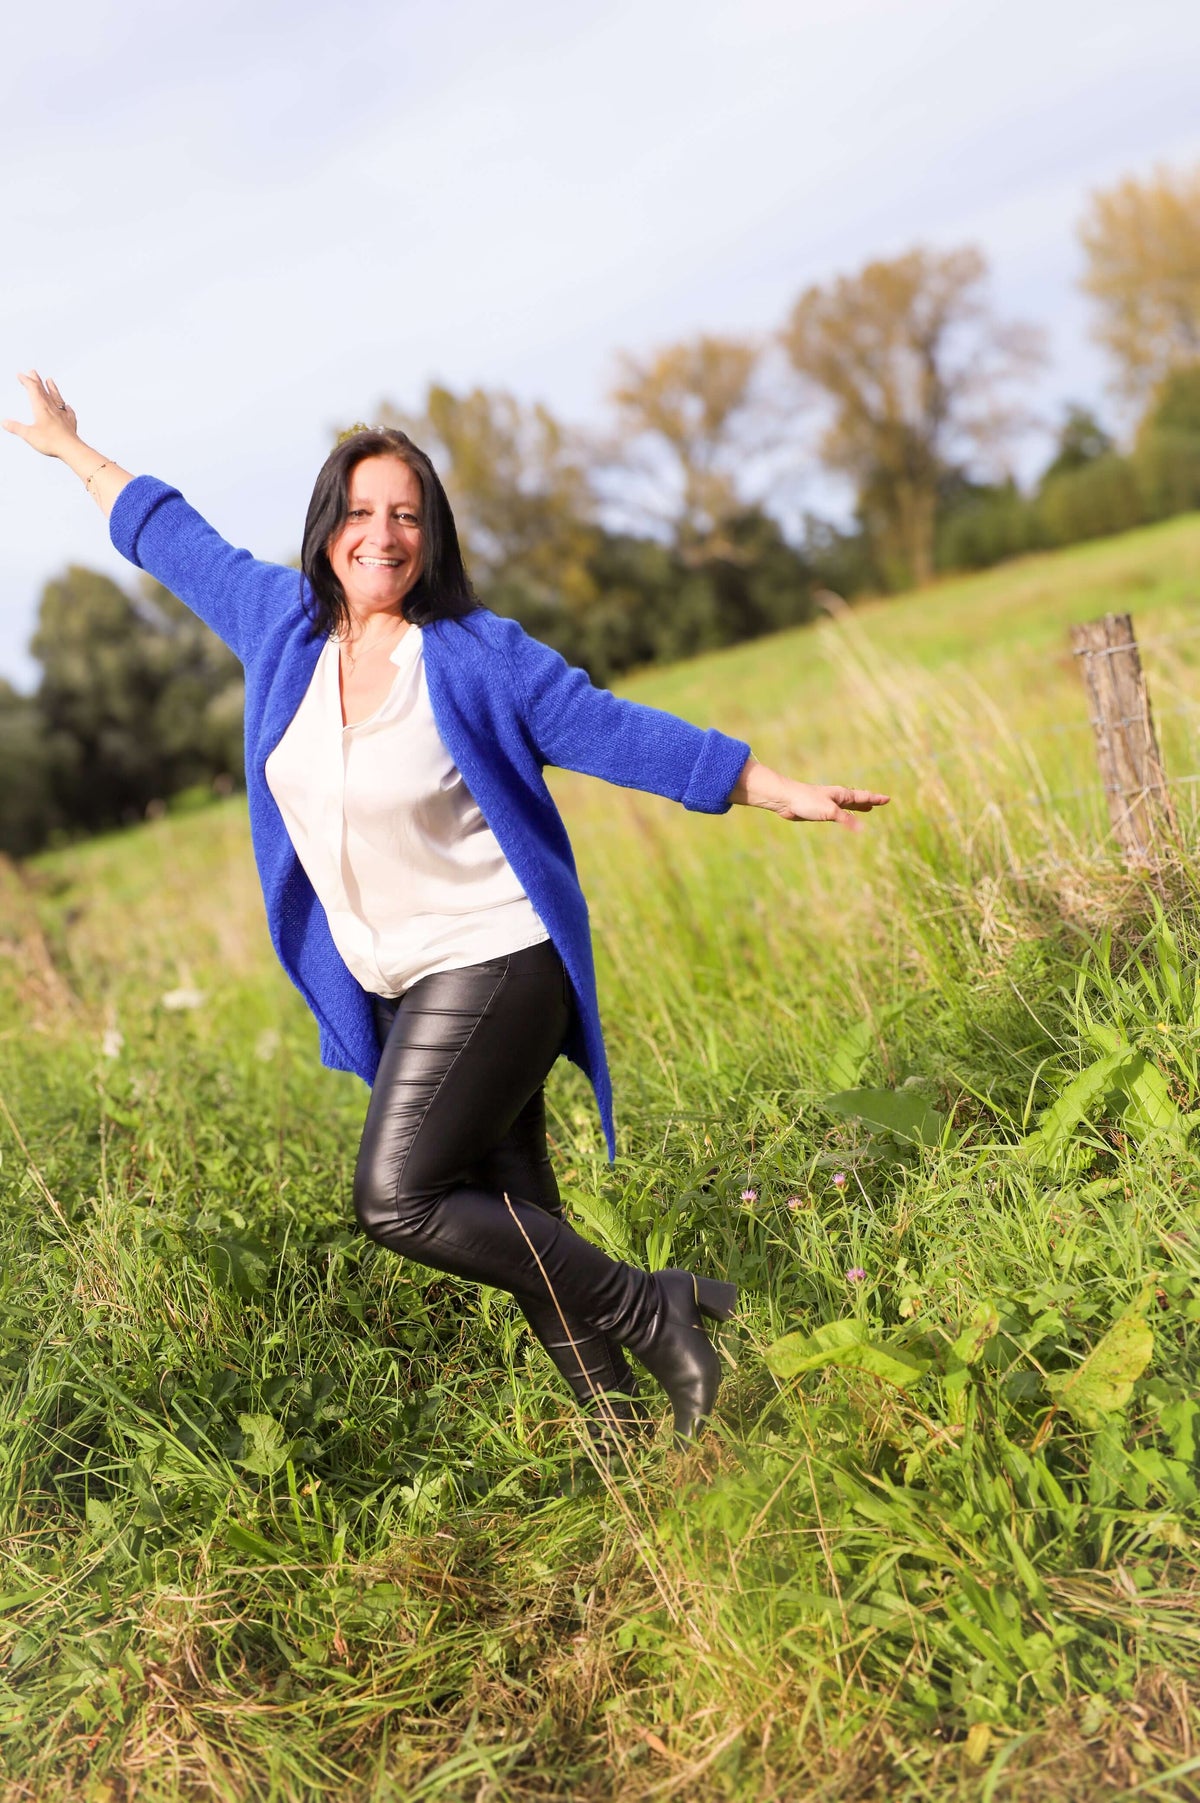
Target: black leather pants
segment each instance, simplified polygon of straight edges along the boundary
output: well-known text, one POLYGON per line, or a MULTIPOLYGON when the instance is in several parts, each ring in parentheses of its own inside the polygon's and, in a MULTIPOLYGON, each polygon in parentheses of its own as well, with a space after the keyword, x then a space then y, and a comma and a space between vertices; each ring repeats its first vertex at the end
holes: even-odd
POLYGON ((551 943, 545 942, 505 957, 421 979, 398 1000, 378 998, 375 1013, 383 1053, 368 1109, 354 1180, 355 1210, 364 1232, 382 1245, 435 1269, 511 1291, 535 1333, 580 1401, 605 1391, 633 1391, 634 1384, 619 1343, 640 1343, 652 1329, 658 1299, 645 1272, 610 1258, 566 1224, 546 1146, 543 1083, 564 1042, 571 997, 563 964, 551 943))

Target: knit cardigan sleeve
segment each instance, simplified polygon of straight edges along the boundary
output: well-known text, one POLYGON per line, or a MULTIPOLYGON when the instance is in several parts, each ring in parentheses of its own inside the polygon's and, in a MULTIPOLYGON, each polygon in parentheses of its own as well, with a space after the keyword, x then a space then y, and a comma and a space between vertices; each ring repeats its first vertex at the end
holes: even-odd
POLYGON ((749 744, 714 729, 705 730, 663 710, 630 701, 594 685, 585 671, 569 664, 558 653, 524 633, 514 622, 507 622, 511 668, 525 707, 526 724, 533 744, 542 762, 671 798, 691 810, 719 814, 730 809, 730 794, 750 755, 749 744))
POLYGON ((110 536, 115 547, 133 564, 147 571, 195 612, 245 664, 262 642, 265 632, 300 605, 302 576, 293 568, 263 562, 226 542, 174 488, 152 476, 138 476, 119 493, 110 518, 110 536))

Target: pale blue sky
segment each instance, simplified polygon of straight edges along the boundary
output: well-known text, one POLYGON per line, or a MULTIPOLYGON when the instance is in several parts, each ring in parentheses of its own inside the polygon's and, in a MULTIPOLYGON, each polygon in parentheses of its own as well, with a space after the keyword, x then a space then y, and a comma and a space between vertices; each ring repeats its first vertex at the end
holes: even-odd
MULTIPOLYGON (((143 0, 49 0, 0 27, 0 235, 6 267, 0 309, 0 413, 19 411, 18 367, 54 375, 79 411, 83 435, 118 460, 177 482, 227 535, 269 558, 294 554, 311 483, 335 424, 370 415, 381 395, 415 403, 428 379, 507 386, 579 420, 597 420, 617 349, 640 350, 698 330, 769 330, 803 285, 915 244, 979 243, 991 257, 999 306, 1048 327, 1052 360, 1035 398, 1048 419, 1066 396, 1101 401, 1105 370, 1087 337, 1074 228, 1089 191, 1125 173, 1200 159, 1200 6, 1180 0, 709 0, 443 1, 437 6, 217 0, 187 15, 143 0)), ((69 475, 6 436, 0 442, 0 673, 28 683, 34 670, 24 653, 42 583, 71 560, 121 572, 98 516, 69 475)))

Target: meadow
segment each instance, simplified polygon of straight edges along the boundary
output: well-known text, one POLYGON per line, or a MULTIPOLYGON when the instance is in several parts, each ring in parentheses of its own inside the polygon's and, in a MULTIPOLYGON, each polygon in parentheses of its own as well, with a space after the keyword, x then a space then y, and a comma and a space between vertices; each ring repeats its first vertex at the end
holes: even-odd
POLYGON ((1111 541, 1023 562, 630 681, 626 693, 748 737, 762 759, 799 776, 877 784, 896 798, 856 836, 740 810, 712 819, 574 776, 554 776, 592 909, 618 1106, 619 1158, 607 1166, 588 1089, 564 1063, 550 1081, 554 1157, 574 1218, 617 1254, 734 1277, 743 1306, 720 1337, 727 1375, 711 1432, 679 1453, 663 1431, 606 1470, 509 1302, 378 1254, 354 1235, 348 1187, 366 1092, 317 1064, 315 1030, 268 946, 241 801, 197 807, 0 872, 0 1182, 3 1186, 0 1713, 5 1800, 165 1803, 175 1799, 367 1800, 920 1799, 1000 1803, 1200 1797, 1200 1619, 1196 1356, 1200 1341, 1200 938, 1194 881, 1200 748, 1200 518, 1191 516, 1111 541), (1125 872, 1112 854, 1068 622, 1133 611, 1181 820, 1180 853, 1154 877, 1125 872))

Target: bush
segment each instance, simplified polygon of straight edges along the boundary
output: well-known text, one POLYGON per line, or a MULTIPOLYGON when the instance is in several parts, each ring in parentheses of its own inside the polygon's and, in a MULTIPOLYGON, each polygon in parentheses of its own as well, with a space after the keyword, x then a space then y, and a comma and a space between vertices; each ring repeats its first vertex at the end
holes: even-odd
POLYGON ((1060 546, 1123 531, 1142 523, 1145 516, 1136 470, 1129 459, 1111 452, 1080 468, 1053 476, 1045 485, 1033 504, 1039 541, 1049 546, 1060 546))
POLYGON ((1001 487, 976 493, 954 509, 940 524, 934 561, 940 570, 971 570, 988 567, 1004 559, 1034 548, 1038 542, 1036 515, 1029 502, 1012 483, 1001 487))

